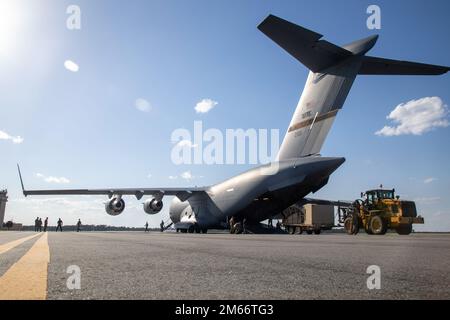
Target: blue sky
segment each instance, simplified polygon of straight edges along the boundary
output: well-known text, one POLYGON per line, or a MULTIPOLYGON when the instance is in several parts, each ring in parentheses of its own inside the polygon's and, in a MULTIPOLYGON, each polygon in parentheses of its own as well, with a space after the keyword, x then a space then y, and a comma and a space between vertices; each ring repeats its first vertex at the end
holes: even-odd
MULTIPOLYGON (((176 165, 171 162, 171 133, 178 128, 192 129, 195 120, 202 120, 204 128, 245 128, 279 129, 282 138, 288 125, 307 77, 308 70, 257 30, 256 26, 271 13, 323 34, 326 40, 341 45, 376 33, 381 35, 370 55, 450 66, 448 36, 450 3, 446 1, 129 1, 86 1, 0 0, 0 27, 0 131, 9 135, 0 140, 0 187, 8 188, 10 199, 5 217, 30 225, 36 216, 48 216, 52 224, 60 215, 67 225, 81 218, 84 223, 141 226, 147 221, 154 226, 168 217, 168 200, 162 213, 150 217, 142 211, 140 201, 127 196, 127 210, 118 217, 110 217, 103 210, 104 197, 48 197, 22 198, 15 163, 21 164, 27 188, 139 187, 209 185, 246 170, 252 165, 176 165), (81 7, 81 30, 66 29, 66 8, 72 3, 81 7), (381 30, 368 30, 366 9, 372 3, 381 7, 381 30), (197 113, 194 108, 201 99, 211 99, 218 104, 207 113, 197 113), (134 105, 138 98, 147 100, 151 108, 144 113, 134 105), (74 61, 79 67, 78 72, 72 72, 63 67, 66 60, 74 61), (180 177, 187 170, 194 177, 188 180, 180 177), (14 143, 13 138, 19 136, 24 139, 22 143, 14 143)), ((327 156, 345 156, 347 161, 331 178, 329 184, 313 196, 334 199, 355 199, 363 190, 377 186, 395 187, 401 197, 416 200, 419 211, 427 222, 417 230, 450 230, 450 176, 448 165, 450 159, 449 128, 444 126, 419 135, 379 136, 374 133, 392 122, 386 118, 397 105, 426 97, 438 97, 447 105, 450 100, 448 75, 434 77, 362 76, 358 77, 320 153, 327 156)))

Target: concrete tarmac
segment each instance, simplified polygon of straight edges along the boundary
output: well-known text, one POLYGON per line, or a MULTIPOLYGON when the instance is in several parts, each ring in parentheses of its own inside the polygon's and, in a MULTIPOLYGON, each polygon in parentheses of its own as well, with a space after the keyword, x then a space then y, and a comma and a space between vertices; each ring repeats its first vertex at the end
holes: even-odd
MULTIPOLYGON (((47 288, 44 296, 48 299, 380 299, 450 299, 450 234, 414 234, 407 236, 392 234, 381 236, 335 234, 307 235, 232 235, 224 233, 192 234, 128 232, 50 232, 47 239, 42 239, 39 246, 35 245, 40 236, 28 240, 0 254, 0 286, 5 275, 21 277, 10 270, 15 266, 16 273, 36 269, 36 265, 28 267, 23 256, 31 253, 35 257, 46 250, 44 243, 48 246, 50 257, 46 275, 35 275, 41 277, 47 276, 47 288), (370 276, 366 271, 370 265, 378 266, 380 271, 380 289, 368 290, 367 281, 370 276), (78 266, 80 271, 80 289, 73 289, 77 282, 74 277, 78 266)), ((0 247, 12 241, 32 235, 32 232, 0 232, 0 247)), ((14 297, 14 291, 23 293, 26 288, 7 288, 14 297)))

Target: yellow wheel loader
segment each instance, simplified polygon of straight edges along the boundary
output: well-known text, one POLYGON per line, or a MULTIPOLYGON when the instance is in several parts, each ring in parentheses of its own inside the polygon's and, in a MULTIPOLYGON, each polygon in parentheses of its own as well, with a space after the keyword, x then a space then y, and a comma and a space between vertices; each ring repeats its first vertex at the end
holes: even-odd
POLYGON ((369 190, 361 194, 362 199, 358 199, 349 206, 344 208, 340 208, 343 212, 341 217, 344 224, 345 231, 349 234, 357 234, 362 227, 369 234, 380 235, 384 234, 391 228, 401 235, 409 235, 412 231, 412 224, 424 224, 424 218, 417 215, 416 207, 414 201, 400 200, 400 196, 395 196, 395 189, 388 190, 381 187, 379 189, 369 190))

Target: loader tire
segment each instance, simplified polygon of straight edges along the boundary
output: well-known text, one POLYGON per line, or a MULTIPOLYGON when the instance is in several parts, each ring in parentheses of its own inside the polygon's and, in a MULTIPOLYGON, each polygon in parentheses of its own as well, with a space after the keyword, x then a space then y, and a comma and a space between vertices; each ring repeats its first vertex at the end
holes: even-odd
POLYGON ((344 222, 344 228, 349 235, 355 235, 358 233, 359 229, 358 221, 357 217, 356 217, 351 214, 347 216, 344 222))
POLYGON ((371 232, 372 234, 377 235, 383 235, 386 233, 387 229, 387 225, 383 218, 381 216, 375 215, 370 219, 368 228, 371 232))
POLYGON ((367 234, 371 235, 373 234, 371 229, 370 228, 370 220, 364 227, 365 230, 367 234))
POLYGON ((399 226, 396 230, 396 232, 400 235, 409 235, 412 231, 412 224, 407 224, 409 225, 399 226))

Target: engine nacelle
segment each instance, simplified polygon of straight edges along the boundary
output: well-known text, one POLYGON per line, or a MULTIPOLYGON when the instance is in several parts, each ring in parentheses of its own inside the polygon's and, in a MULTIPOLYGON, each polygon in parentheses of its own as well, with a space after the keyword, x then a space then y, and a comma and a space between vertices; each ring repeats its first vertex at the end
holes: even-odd
POLYGON ((162 209, 163 208, 163 204, 162 200, 158 200, 154 198, 150 199, 148 199, 143 203, 143 207, 144 211, 148 214, 155 214, 159 213, 162 209))
POLYGON ((125 208, 125 204, 124 200, 120 197, 114 196, 109 201, 105 203, 105 209, 108 214, 114 216, 118 215, 123 212, 123 211, 125 208))

